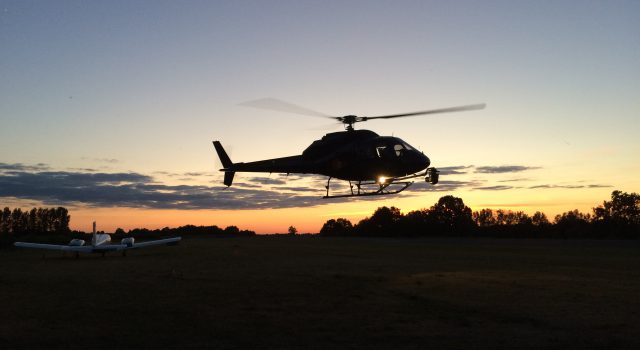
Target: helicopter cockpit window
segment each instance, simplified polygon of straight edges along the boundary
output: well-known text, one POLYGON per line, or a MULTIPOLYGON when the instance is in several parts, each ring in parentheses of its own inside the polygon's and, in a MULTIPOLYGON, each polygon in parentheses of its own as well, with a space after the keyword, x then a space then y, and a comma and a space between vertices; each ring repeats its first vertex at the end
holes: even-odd
POLYGON ((402 144, 396 144, 395 146, 394 144, 394 148, 395 154, 396 156, 400 156, 402 155, 405 148, 402 144))
POLYGON ((403 145, 405 148, 406 149, 410 151, 414 149, 409 145, 407 143, 403 143, 403 145))
POLYGON ((378 156, 378 157, 382 158, 386 156, 386 146, 376 146, 376 152, 378 156))
POLYGON ((402 144, 396 144, 392 146, 390 145, 376 146, 376 152, 379 158, 389 158, 398 157, 402 156, 403 152, 404 152, 405 148, 402 144))

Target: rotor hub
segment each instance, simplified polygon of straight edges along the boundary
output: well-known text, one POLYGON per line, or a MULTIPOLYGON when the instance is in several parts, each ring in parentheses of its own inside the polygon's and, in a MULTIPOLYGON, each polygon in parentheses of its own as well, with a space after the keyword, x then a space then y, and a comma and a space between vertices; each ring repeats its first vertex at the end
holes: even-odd
POLYGON ((352 131, 354 130, 353 125, 354 124, 358 122, 366 121, 368 119, 365 117, 359 117, 355 115, 348 115, 344 116, 335 118, 346 125, 345 127, 347 131, 352 131))

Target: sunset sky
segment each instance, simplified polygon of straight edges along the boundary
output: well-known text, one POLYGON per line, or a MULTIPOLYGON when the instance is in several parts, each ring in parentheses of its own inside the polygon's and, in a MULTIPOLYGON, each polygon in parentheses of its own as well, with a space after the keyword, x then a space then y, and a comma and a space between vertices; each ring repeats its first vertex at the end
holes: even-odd
POLYGON ((471 209, 498 208, 555 214, 574 209, 589 212, 616 190, 640 193, 640 1, 100 1, 0 1, 0 205, 12 207, 63 206, 70 208, 72 229, 89 230, 94 219, 101 229, 177 226, 186 224, 227 226, 232 224, 262 233, 285 232, 291 224, 301 232, 318 232, 326 219, 344 217, 356 222, 382 206, 397 206, 404 212, 431 206, 443 195, 460 196, 471 209), (326 119, 248 108, 240 103, 271 96, 331 115, 379 115, 486 102, 485 110, 362 123, 355 126, 402 138, 428 155, 434 167, 442 169, 440 185, 432 186, 419 181, 400 195, 363 199, 323 200, 325 177, 237 173, 233 187, 225 189, 211 140, 220 140, 236 163, 299 154, 314 140, 343 127, 326 119))

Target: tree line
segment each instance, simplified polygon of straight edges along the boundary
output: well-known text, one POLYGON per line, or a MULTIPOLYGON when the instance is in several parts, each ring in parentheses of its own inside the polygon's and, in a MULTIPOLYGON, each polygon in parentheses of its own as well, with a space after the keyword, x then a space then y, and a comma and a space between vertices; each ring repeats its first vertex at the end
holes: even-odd
POLYGON ((52 233, 61 234, 70 232, 69 226, 70 216, 67 209, 62 207, 52 208, 34 208, 23 212, 20 208, 11 209, 5 206, 0 216, 0 235, 19 235, 28 233, 31 234, 47 234, 52 233))
POLYGON ((473 212, 460 198, 449 195, 442 197, 433 206, 404 214, 396 207, 380 207, 370 216, 360 221, 355 225, 345 218, 330 219, 322 227, 320 234, 328 236, 462 236, 528 238, 588 238, 611 239, 640 239, 640 195, 613 190, 610 201, 604 201, 602 205, 592 208, 592 213, 583 213, 576 210, 568 211, 558 215, 552 221, 543 213, 539 211, 529 215, 521 211, 483 209, 473 212))
MULTIPOLYGON (((0 214, 0 246, 5 246, 13 243, 16 239, 21 237, 30 241, 46 242, 64 244, 66 240, 73 238, 85 239, 87 232, 70 230, 69 225, 71 217, 65 207, 49 208, 35 208, 24 211, 19 208, 12 209, 5 207, 0 214)), ((114 240, 127 237, 131 237, 151 239, 172 236, 206 235, 229 236, 254 236, 256 232, 248 230, 242 230, 233 225, 222 228, 215 225, 205 226, 186 225, 175 228, 166 228, 152 230, 144 228, 137 228, 126 231, 121 228, 116 229, 113 235, 114 240)), ((99 234, 105 231, 98 231, 99 234)))
MULTIPOLYGON (((321 228, 320 234, 326 236, 425 236, 459 236, 533 238, 576 238, 635 239, 640 238, 640 195, 613 190, 610 201, 605 200, 602 205, 592 208, 592 213, 583 213, 577 210, 568 211, 558 215, 552 220, 539 211, 529 215, 521 211, 483 209, 473 212, 460 198, 449 195, 440 198, 433 206, 404 214, 396 207, 380 207, 369 217, 363 219, 354 225, 349 220, 342 218, 328 220, 321 228)), ((0 216, 0 245, 8 243, 22 235, 39 236, 51 235, 80 237, 86 233, 69 229, 70 216, 66 208, 35 208, 23 211, 19 208, 11 209, 5 206, 0 216)), ((248 230, 241 230, 236 226, 229 226, 223 229, 217 226, 202 226, 187 225, 179 227, 151 230, 143 228, 138 228, 127 231, 119 228, 114 232, 115 238, 128 237, 150 238, 181 235, 253 236, 256 232, 248 230)), ((295 228, 289 227, 289 233, 295 234, 295 228)))
POLYGON ((224 229, 215 225, 205 226, 186 225, 175 228, 166 227, 161 229, 150 230, 145 228, 137 228, 126 231, 121 228, 116 229, 114 233, 114 238, 136 237, 147 238, 156 238, 170 236, 211 235, 222 236, 253 236, 257 234, 253 231, 249 230, 242 230, 233 225, 225 227, 224 229))

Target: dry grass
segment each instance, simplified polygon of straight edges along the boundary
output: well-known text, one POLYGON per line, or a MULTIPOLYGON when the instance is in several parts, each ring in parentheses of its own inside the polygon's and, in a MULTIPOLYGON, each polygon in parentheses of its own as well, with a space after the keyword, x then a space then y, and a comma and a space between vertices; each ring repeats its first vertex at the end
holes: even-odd
POLYGON ((82 257, 78 260, 50 252, 45 260, 35 251, 0 250, 0 349, 32 348, 156 348, 349 349, 417 349, 606 348, 640 348, 640 242, 547 241, 523 240, 425 239, 356 239, 309 237, 256 237, 252 238, 192 238, 177 247, 162 247, 136 251, 124 258, 118 255, 82 257))

